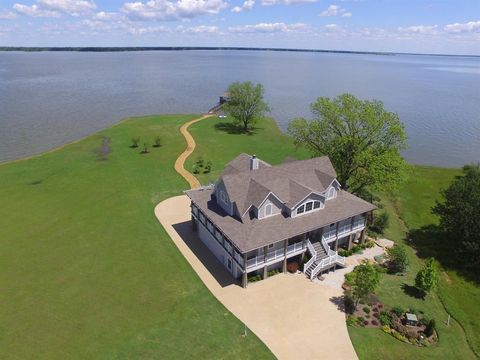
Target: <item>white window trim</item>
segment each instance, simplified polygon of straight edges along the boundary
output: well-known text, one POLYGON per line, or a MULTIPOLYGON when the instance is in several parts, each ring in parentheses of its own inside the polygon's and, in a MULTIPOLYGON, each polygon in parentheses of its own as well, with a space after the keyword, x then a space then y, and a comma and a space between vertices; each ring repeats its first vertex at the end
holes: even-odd
POLYGON ((273 205, 270 203, 265 205, 264 213, 264 217, 269 217, 273 215, 273 205), (267 214, 267 207, 270 211, 270 214, 267 214))
POLYGON ((318 200, 310 200, 301 204, 295 211, 296 216, 301 216, 305 214, 312 213, 310 212, 318 211, 324 208, 324 204, 322 201, 318 200), (314 205, 315 201, 319 201, 320 203, 320 207, 318 208, 314 208, 314 205), (312 208, 309 210, 306 209, 308 203, 310 203, 312 204, 312 208), (298 209, 300 208, 303 207, 304 209, 302 213, 298 213, 298 209))

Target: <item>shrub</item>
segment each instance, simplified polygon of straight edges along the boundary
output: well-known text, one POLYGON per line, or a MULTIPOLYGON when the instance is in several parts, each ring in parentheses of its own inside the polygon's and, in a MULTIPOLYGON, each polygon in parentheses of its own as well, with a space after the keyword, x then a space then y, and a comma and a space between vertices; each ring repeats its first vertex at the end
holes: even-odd
POLYGON ((195 161, 195 165, 197 165, 199 167, 203 167, 204 165, 204 161, 202 157, 200 155, 195 161))
POLYGON ((133 148, 137 148, 140 141, 140 137, 135 137, 131 139, 132 144, 131 147, 133 148))
POLYGON ((348 315, 346 320, 347 326, 357 326, 359 324, 358 319, 357 317, 356 319, 356 317, 352 315, 348 315))
POLYGON ((361 323, 365 322, 364 321, 364 318, 360 316, 358 318, 358 322, 361 323))
POLYGON ((193 172, 194 174, 198 174, 200 173, 200 169, 198 165, 196 163, 193 167, 193 172))
POLYGON ((352 250, 346 250, 342 249, 338 251, 338 254, 343 257, 347 257, 352 255, 353 254, 352 250))
POLYGON ((376 216, 375 217, 373 223, 369 228, 371 232, 378 234, 383 234, 389 223, 389 217, 388 213, 384 212, 382 212, 382 213, 376 216))
POLYGON ((156 147, 160 147, 161 145, 161 138, 158 136, 156 136, 154 140, 154 145, 152 146, 156 147))
POLYGON ((391 329, 389 325, 383 325, 382 327, 382 331, 388 334, 392 333, 391 332, 391 329))
POLYGON ((355 275, 355 273, 353 272, 349 272, 351 273, 348 273, 344 275, 345 277, 345 283, 349 285, 352 285, 354 281, 355 275))
POLYGON ((364 320, 363 322, 363 326, 365 326, 369 325, 369 321, 368 320, 364 320))
POLYGON ((149 153, 148 146, 149 146, 148 143, 145 142, 143 145, 143 150, 141 152, 142 154, 146 154, 149 153))
POLYGON ((360 299, 359 303, 363 305, 367 303, 366 302, 364 299, 360 299))
POLYGON ((409 261, 405 247, 401 245, 395 245, 392 247, 387 249, 387 254, 389 262, 390 271, 393 273, 404 273, 407 269, 409 261))
POLYGON ((208 173, 210 172, 212 168, 212 164, 211 161, 207 161, 207 162, 204 169, 204 173, 208 173))
POLYGON ((346 313, 351 314, 355 311, 355 307, 354 300, 351 296, 346 295, 344 299, 344 304, 346 313))
POLYGON ((377 305, 379 309, 382 309, 383 308, 383 304, 380 303, 377 305))
POLYGON ((390 313, 385 311, 381 311, 379 315, 379 319, 381 324, 385 326, 386 325, 390 326, 392 321, 392 317, 390 313))
POLYGON ((297 272, 299 267, 298 262, 294 261, 295 262, 288 263, 287 266, 287 271, 291 273, 295 273, 297 272))
POLYGON ((431 320, 427 317, 421 317, 423 318, 419 319, 418 323, 421 325, 427 326, 430 321, 431 320))
POLYGON ((379 325, 378 321, 374 319, 371 321, 371 323, 372 325, 377 326, 379 325))
POLYGON ((407 338, 405 336, 398 332, 394 332, 393 335, 395 338, 401 341, 406 342, 407 340, 407 338))
POLYGON ((262 279, 261 275, 257 274, 255 275, 249 275, 248 277, 248 281, 250 282, 254 282, 258 281, 262 279))
POLYGON ((375 245, 374 241, 367 241, 365 244, 365 248, 373 248, 375 245))
POLYGON ((425 330, 425 335, 428 337, 432 336, 434 332, 436 324, 434 319, 431 319, 428 324, 425 330))
POLYGON ((371 310, 375 313, 378 313, 379 311, 380 310, 376 307, 375 307, 371 310))
POLYGON ((425 293, 427 293, 436 288, 439 280, 439 273, 438 266, 436 262, 433 258, 429 258, 426 262, 424 266, 417 274, 415 278, 415 285, 417 288, 425 293))
POLYGON ((402 316, 405 312, 405 311, 402 307, 398 306, 394 306, 392 309, 392 312, 396 314, 398 316, 402 316))
POLYGON ((277 269, 273 269, 269 271, 268 270, 267 275, 270 276, 268 277, 273 276, 280 273, 281 272, 277 269))
POLYGON ((368 306, 364 306, 366 307, 363 307, 363 311, 367 314, 369 314, 371 311, 369 307, 368 306))
POLYGON ((358 253, 362 251, 362 247, 360 246, 356 246, 352 247, 351 251, 354 253, 358 253))
POLYGON ((374 312, 373 315, 375 318, 379 319, 380 316, 378 312, 374 312))

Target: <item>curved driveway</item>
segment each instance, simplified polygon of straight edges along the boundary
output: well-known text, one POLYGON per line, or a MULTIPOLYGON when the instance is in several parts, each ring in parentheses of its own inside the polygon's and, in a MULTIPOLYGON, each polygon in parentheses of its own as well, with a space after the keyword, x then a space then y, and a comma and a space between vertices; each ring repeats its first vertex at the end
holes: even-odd
POLYGON ((236 284, 223 266, 209 251, 191 230, 190 215, 190 201, 186 195, 166 199, 156 206, 155 214, 175 244, 207 287, 220 302, 258 336, 279 359, 357 359, 346 326, 344 313, 339 310, 340 298, 342 294, 340 289, 309 281, 302 275, 280 274, 266 280, 250 284, 245 290, 236 284))

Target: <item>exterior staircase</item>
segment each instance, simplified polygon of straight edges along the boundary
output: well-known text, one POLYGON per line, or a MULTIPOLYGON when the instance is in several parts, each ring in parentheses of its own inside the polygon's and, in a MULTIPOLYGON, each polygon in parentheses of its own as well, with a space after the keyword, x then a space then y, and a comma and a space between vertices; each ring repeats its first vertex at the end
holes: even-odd
POLYGON ((308 278, 312 280, 320 271, 325 270, 332 267, 336 265, 345 266, 345 258, 338 255, 336 251, 331 250, 324 240, 311 244, 309 240, 307 243, 307 249, 311 256, 311 258, 304 266, 304 272, 308 278))

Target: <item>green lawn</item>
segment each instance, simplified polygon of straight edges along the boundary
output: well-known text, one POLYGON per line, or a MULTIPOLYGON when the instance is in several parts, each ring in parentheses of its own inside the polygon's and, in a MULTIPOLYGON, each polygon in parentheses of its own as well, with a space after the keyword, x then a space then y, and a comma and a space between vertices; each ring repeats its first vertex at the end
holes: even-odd
POLYGON ((296 149, 293 143, 292 138, 280 131, 276 123, 270 119, 263 120, 258 123, 253 135, 239 134, 231 134, 224 130, 222 126, 225 120, 213 117, 190 126, 189 130, 197 142, 197 147, 192 155, 187 161, 185 168, 191 172, 195 161, 200 156, 206 161, 212 161, 212 172, 209 174, 202 173, 197 176, 202 184, 207 184, 215 181, 223 170, 225 164, 242 152, 250 154, 255 154, 260 158, 272 164, 279 164, 289 156, 299 159, 309 158, 310 156, 306 149, 302 148, 296 149), (217 147, 219 143, 222 144, 221 148, 217 147))
MULTIPOLYGON (((427 316, 436 319, 440 342, 435 346, 428 348, 419 348, 399 342, 392 337, 378 330, 349 327, 349 332, 360 359, 428 359, 432 358, 451 359, 471 359, 475 357, 468 344, 461 326, 453 319, 449 328, 445 324, 448 314, 443 305, 442 300, 446 305, 449 312, 456 316, 461 323, 467 330, 469 337, 470 343, 478 341, 478 333, 475 329, 479 326, 480 318, 478 311, 473 307, 475 299, 479 299, 480 292, 479 288, 472 285, 466 285, 463 281, 459 282, 460 278, 450 278, 448 283, 444 280, 448 278, 443 274, 440 289, 440 294, 429 294, 424 301, 408 294, 408 288, 414 285, 414 277, 424 262, 409 245, 407 249, 409 255, 410 263, 408 274, 403 277, 383 274, 378 293, 380 300, 391 306, 399 305, 405 308, 411 307, 424 311, 427 316), (459 309, 463 310, 470 318, 456 314, 459 309), (471 331, 467 327, 467 319, 471 319, 471 331)), ((405 224, 410 232, 430 224, 435 224, 439 221, 429 211, 439 197, 439 190, 447 186, 459 170, 451 169, 444 169, 421 166, 415 166, 409 179, 395 195, 392 200, 384 197, 385 210, 390 214, 390 224, 385 236, 399 243, 405 243, 405 224)), ((429 239, 434 245, 435 239, 429 239)))
MULTIPOLYGON (((274 358, 263 343, 250 332, 247 338, 242 338, 243 325, 212 296, 171 241, 154 216, 153 207, 161 200, 181 193, 188 185, 173 169, 174 160, 186 145, 178 130, 182 123, 197 116, 147 116, 127 121, 62 149, 34 158, 0 166, 0 219, 0 358, 5 359, 36 359, 199 358, 204 359, 219 358, 274 358), (151 143, 157 134, 163 138, 163 146, 143 155, 129 147, 131 137, 138 136, 151 143), (104 136, 110 139, 111 151, 104 160, 97 160, 104 136)), ((222 152, 227 145, 217 142, 211 153, 222 152)), ((259 132, 255 139, 267 141, 271 135, 259 132)))

